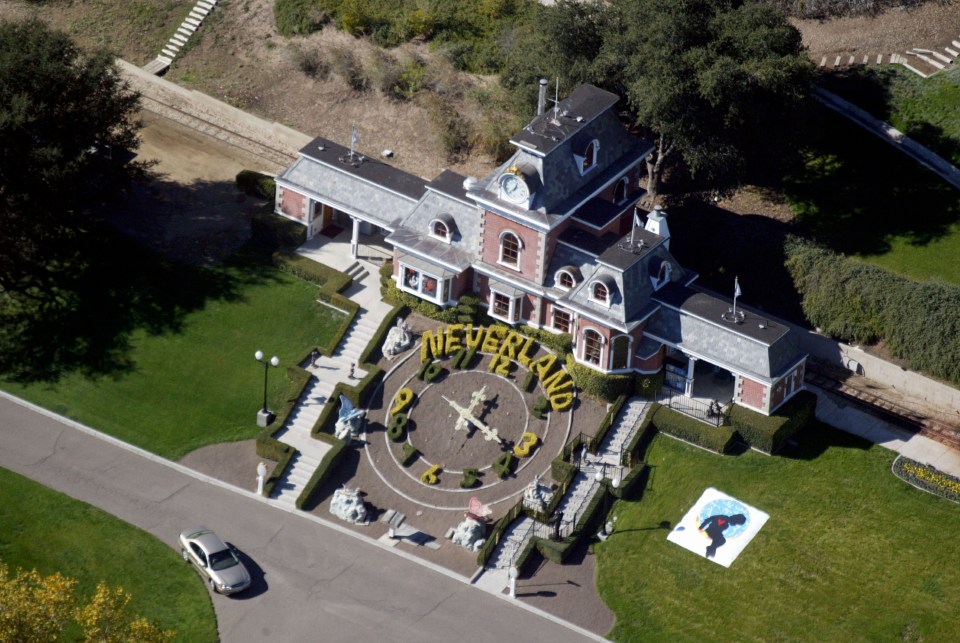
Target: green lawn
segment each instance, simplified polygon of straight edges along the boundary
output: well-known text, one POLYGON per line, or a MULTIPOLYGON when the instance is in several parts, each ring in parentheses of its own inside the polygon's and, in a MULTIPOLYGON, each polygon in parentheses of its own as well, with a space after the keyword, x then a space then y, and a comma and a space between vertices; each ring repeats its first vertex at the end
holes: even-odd
POLYGON ((152 536, 92 506, 56 492, 0 467, 0 486, 3 490, 0 505, 0 560, 9 566, 12 574, 16 568, 35 569, 46 576, 58 571, 79 581, 75 594, 84 602, 91 596, 100 580, 111 586, 121 586, 132 595, 129 612, 157 621, 164 629, 177 631, 176 640, 194 642, 218 640, 216 617, 208 591, 197 573, 182 561, 178 553, 152 536))
POLYGON ((720 457, 658 435, 647 454, 653 473, 641 502, 618 502, 616 533, 605 543, 597 545, 599 593, 616 614, 618 623, 609 636, 617 641, 920 641, 956 641, 960 592, 960 544, 956 538, 960 506, 919 491, 896 479, 889 471, 894 453, 835 430, 817 425, 801 437, 801 445, 775 458, 751 452, 735 457, 720 457), (667 541, 663 520, 675 525, 707 486, 717 488, 770 514, 769 521, 728 570, 667 541))
POLYGON ((842 117, 824 109, 818 109, 816 133, 809 142, 803 169, 792 174, 784 181, 784 193, 796 216, 798 230, 838 252, 853 255, 917 279, 934 277, 960 285, 960 191, 881 140, 865 132, 842 117))
MULTIPOLYGON (((167 303, 168 295, 154 297, 166 307, 181 309, 175 321, 156 325, 141 321, 131 332, 124 357, 130 365, 109 375, 92 378, 79 373, 67 373, 55 384, 3 384, 7 391, 172 460, 204 445, 256 437, 256 412, 262 406, 264 369, 253 357, 257 348, 280 358, 280 368, 269 370, 270 407, 278 408, 289 392, 284 369, 311 347, 329 342, 343 318, 342 314, 316 302, 316 287, 272 268, 248 261, 235 261, 216 269, 204 269, 205 280, 229 284, 229 296, 194 297, 189 306, 167 303)), ((153 288, 171 292, 189 289, 186 276, 175 282, 163 271, 151 276, 153 288)), ((135 314, 148 318, 151 307, 135 314)))

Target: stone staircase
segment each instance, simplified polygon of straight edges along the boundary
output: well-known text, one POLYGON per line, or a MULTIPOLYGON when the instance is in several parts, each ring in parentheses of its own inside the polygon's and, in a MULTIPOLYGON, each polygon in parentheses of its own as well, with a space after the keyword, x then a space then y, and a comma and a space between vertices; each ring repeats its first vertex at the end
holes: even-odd
MULTIPOLYGON (((312 437, 311 431, 339 381, 349 381, 352 373, 354 380, 362 379, 367 373, 358 366, 360 356, 365 350, 391 307, 381 302, 367 304, 369 308, 361 308, 332 356, 320 356, 315 366, 308 363, 303 366, 314 375, 295 408, 276 437, 281 442, 292 446, 299 452, 285 474, 274 488, 272 497, 282 504, 293 506, 322 459, 330 448, 328 444, 312 437)), ((373 277, 361 263, 355 262, 345 271, 354 278, 354 285, 344 293, 348 296, 353 288, 379 289, 378 277, 373 277)))
POLYGON ((144 66, 144 70, 156 75, 161 74, 167 70, 182 48, 201 25, 204 19, 214 8, 217 0, 199 0, 178 28, 176 32, 162 49, 161 53, 152 61, 144 66))
MULTIPOLYGON (((585 460, 579 461, 579 467, 564 496, 557 505, 557 512, 563 515, 560 532, 565 536, 572 532, 584 510, 597 494, 604 492, 603 483, 596 478, 598 473, 604 478, 614 479, 619 469, 622 450, 635 436, 650 406, 650 402, 633 396, 622 407, 615 423, 607 433, 596 455, 588 454, 585 460)), ((548 537, 554 528, 523 515, 510 525, 503 535, 501 541, 487 563, 488 569, 501 570, 509 568, 532 536, 548 537)))
POLYGON ((947 44, 942 44, 934 48, 922 48, 916 47, 902 53, 858 53, 854 54, 846 53, 822 57, 818 66, 836 68, 861 64, 900 64, 915 73, 925 78, 950 67, 960 55, 960 36, 947 44))

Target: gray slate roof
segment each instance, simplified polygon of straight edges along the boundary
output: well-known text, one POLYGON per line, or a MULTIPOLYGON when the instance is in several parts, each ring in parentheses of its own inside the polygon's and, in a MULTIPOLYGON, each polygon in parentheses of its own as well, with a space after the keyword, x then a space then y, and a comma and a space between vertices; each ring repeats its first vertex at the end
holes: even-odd
POLYGON ((426 181, 374 159, 367 159, 356 165, 339 160, 347 157, 349 150, 319 137, 303 148, 299 159, 276 179, 280 185, 288 185, 338 209, 393 231, 399 222, 413 207, 426 190, 426 181))
POLYGON ((652 317, 645 330, 646 334, 676 346, 684 351, 734 371, 749 375, 762 381, 771 381, 781 376, 803 357, 788 327, 774 321, 754 310, 738 305, 737 311, 745 313, 741 324, 724 320, 722 316, 733 306, 729 301, 673 282, 658 291, 653 298, 664 306, 652 317))

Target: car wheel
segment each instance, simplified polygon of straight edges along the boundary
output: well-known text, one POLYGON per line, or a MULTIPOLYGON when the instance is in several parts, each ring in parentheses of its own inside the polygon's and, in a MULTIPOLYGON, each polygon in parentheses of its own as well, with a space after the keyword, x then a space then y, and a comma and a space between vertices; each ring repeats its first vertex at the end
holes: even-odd
POLYGON ((181 555, 183 559, 185 562, 189 562, 189 556, 187 550, 182 548, 181 551, 181 555))
POLYGON ((218 591, 215 583, 213 579, 211 578, 209 579, 208 580, 208 584, 210 588, 214 593, 218 593, 218 591))

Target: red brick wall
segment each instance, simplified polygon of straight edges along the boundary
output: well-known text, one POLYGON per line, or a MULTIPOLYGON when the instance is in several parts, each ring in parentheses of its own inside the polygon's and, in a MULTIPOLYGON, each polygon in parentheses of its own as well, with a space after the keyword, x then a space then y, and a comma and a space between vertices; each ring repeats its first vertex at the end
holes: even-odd
POLYGON ((304 220, 305 208, 305 196, 289 189, 280 188, 279 210, 286 215, 300 220, 304 220))
POLYGON ((665 348, 662 347, 652 358, 640 360, 635 359, 635 368, 645 373, 651 373, 659 371, 663 367, 665 356, 665 348))
POLYGON ((519 272, 529 279, 535 279, 537 271, 539 240, 540 233, 534 230, 508 220, 494 213, 486 211, 484 215, 481 256, 482 261, 499 267, 505 270, 514 270, 514 268, 499 264, 500 236, 502 232, 509 231, 516 235, 521 241, 521 246, 519 258, 519 272))
POLYGON ((767 387, 763 384, 744 377, 740 376, 741 383, 738 403, 762 412, 767 412, 764 403, 764 397, 767 387))
POLYGON ((472 269, 468 268, 468 269, 456 277, 452 279, 451 286, 451 298, 457 301, 463 293, 469 291, 472 284, 472 269))
POLYGON ((803 372, 804 362, 800 365, 782 378, 776 382, 771 392, 770 411, 772 412, 791 396, 803 387, 803 372), (791 389, 790 383, 793 385, 791 389))
POLYGON ((592 329, 599 333, 605 340, 603 347, 600 367, 605 370, 609 368, 610 352, 611 347, 610 342, 610 330, 582 317, 581 316, 575 340, 574 352, 577 358, 582 360, 583 356, 583 342, 584 332, 588 329, 592 329))

